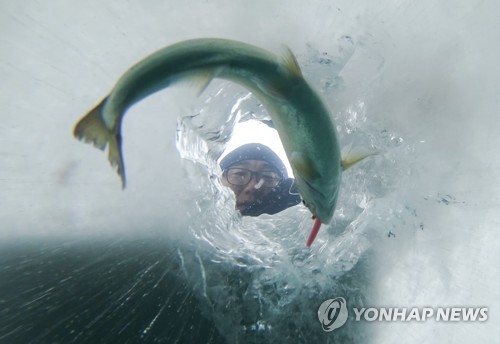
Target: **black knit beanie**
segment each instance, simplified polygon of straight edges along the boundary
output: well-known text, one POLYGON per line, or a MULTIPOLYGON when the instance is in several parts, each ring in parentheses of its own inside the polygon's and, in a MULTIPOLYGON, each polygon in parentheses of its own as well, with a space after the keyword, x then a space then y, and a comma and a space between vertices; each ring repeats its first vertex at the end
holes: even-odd
POLYGON ((250 143, 241 146, 231 152, 224 157, 220 162, 220 168, 224 171, 235 164, 245 160, 259 160, 264 161, 275 167, 279 173, 281 173, 283 179, 288 178, 287 171, 285 166, 280 158, 271 149, 264 145, 257 143, 250 143))

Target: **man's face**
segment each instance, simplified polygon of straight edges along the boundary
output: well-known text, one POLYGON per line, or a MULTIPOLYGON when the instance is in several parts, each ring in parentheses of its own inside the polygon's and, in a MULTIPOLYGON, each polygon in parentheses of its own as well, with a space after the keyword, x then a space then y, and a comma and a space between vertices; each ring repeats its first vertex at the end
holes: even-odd
POLYGON ((232 189, 236 196, 236 209, 241 211, 245 209, 251 204, 257 200, 261 199, 269 193, 275 185, 271 186, 273 178, 281 179, 275 168, 271 165, 264 161, 258 160, 244 160, 233 165, 224 173, 223 180, 224 185, 228 186, 232 189), (247 184, 241 185, 236 185, 227 180, 232 178, 236 179, 240 177, 243 181, 245 175, 249 175, 249 170, 251 174, 251 177, 247 184), (232 173, 231 177, 227 176, 232 173))

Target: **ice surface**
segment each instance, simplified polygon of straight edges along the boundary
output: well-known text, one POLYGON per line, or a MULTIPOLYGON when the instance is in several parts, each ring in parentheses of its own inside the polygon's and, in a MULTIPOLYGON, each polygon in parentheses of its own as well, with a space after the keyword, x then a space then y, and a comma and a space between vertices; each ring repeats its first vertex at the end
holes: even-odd
POLYGON ((498 94, 500 80, 497 15, 500 3, 493 1, 255 1, 244 4, 232 1, 113 1, 47 2, 30 0, 21 2, 1 1, 0 128, 0 343, 49 342, 212 342, 383 343, 494 342, 498 335, 496 315, 500 303, 496 289, 499 274, 497 242, 500 211, 498 94), (76 121, 108 92, 116 80, 130 65, 154 50, 180 40, 198 37, 222 37, 245 41, 279 53, 284 43, 294 51, 307 79, 320 91, 334 114, 340 141, 345 150, 369 149, 381 152, 346 172, 334 222, 321 230, 311 250, 304 245, 312 223, 308 210, 299 205, 273 217, 242 218, 235 214, 233 195, 218 182, 216 161, 238 120, 267 117, 265 111, 246 90, 227 82, 215 82, 200 96, 188 89, 176 88, 157 94, 132 108, 125 118, 123 132, 128 185, 125 191, 101 152, 72 138, 71 131, 76 121), (354 322, 352 313, 346 325, 332 333, 323 332, 315 314, 322 301, 342 295, 350 306, 392 306, 405 307, 488 306, 490 319, 483 323, 354 322))

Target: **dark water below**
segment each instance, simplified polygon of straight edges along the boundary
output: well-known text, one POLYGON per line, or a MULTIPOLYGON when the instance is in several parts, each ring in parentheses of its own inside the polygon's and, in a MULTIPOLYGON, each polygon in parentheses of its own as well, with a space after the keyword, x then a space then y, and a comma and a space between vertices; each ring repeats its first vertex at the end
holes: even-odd
MULTIPOLYGON (((180 261, 174 246, 162 240, 146 239, 114 239, 68 241, 46 240, 25 242, 5 243, 0 247, 0 343, 217 343, 226 343, 226 337, 219 333, 213 320, 207 319, 191 286, 182 277, 180 261)), ((310 329, 310 324, 297 329, 290 323, 290 331, 282 337, 284 342, 311 343, 320 339, 323 343, 364 342, 368 335, 359 328, 347 327, 334 334, 321 332, 318 322, 312 336, 304 332, 310 329)), ((359 271, 338 282, 352 291, 345 297, 358 298, 350 288, 361 281, 352 280, 352 276, 361 276, 359 271)), ((246 337, 240 342, 261 342, 258 335, 246 337)), ((283 319, 299 316, 303 310, 295 309, 292 315, 283 314, 283 319)))
POLYGON ((164 243, 149 241, 68 242, 20 243, 0 247, 0 343, 221 343, 225 342, 212 323, 202 316, 192 292, 178 277, 179 264, 173 250, 166 251, 164 243))

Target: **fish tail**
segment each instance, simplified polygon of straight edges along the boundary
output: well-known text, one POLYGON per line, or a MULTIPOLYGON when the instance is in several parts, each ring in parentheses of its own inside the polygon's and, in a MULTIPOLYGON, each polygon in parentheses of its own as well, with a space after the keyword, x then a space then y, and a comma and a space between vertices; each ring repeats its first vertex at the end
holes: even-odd
POLYGON ((87 143, 90 143, 103 151, 108 146, 108 159, 114 169, 115 168, 122 181, 123 188, 125 187, 126 183, 122 152, 121 147, 121 121, 118 120, 113 130, 108 129, 102 117, 102 111, 107 99, 107 96, 95 107, 84 116, 77 124, 74 129, 74 136, 78 139, 87 143))

